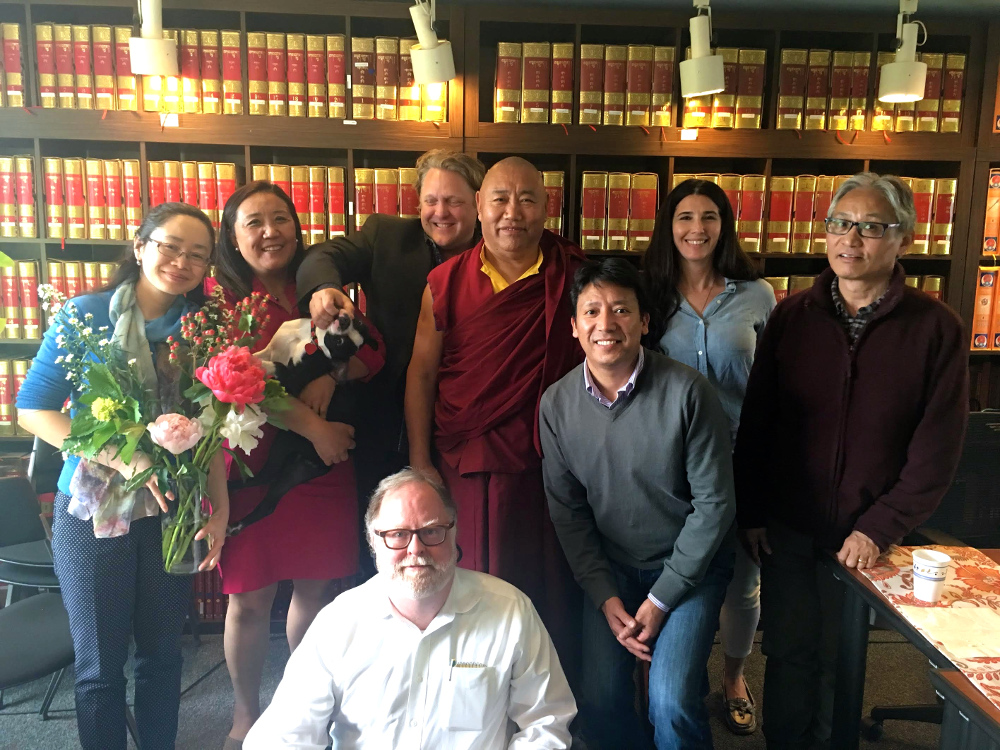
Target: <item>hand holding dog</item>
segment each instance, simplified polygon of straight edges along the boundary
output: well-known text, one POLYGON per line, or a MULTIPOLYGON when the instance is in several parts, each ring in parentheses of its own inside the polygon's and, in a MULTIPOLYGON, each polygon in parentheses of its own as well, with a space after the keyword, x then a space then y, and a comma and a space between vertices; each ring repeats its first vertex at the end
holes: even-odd
POLYGON ((335 380, 328 375, 323 375, 307 384, 300 394, 299 399, 312 411, 321 417, 325 417, 337 384, 335 380))
POLYGON ((309 310, 312 321, 318 329, 325 329, 332 325, 334 318, 342 311, 353 317, 354 313, 354 305, 347 295, 338 289, 331 287, 315 291, 310 300, 309 310))
POLYGON ((349 455, 348 451, 355 448, 354 433, 354 426, 338 422, 323 422, 317 429, 315 435, 310 439, 321 460, 328 466, 348 460, 349 455))

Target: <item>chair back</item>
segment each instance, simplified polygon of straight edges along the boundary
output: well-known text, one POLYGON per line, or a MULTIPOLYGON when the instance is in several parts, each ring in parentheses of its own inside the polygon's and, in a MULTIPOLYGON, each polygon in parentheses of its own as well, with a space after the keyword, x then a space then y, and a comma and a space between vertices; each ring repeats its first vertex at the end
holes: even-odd
POLYGON ((35 488, 36 494, 40 495, 56 492, 58 479, 63 465, 63 459, 60 450, 35 436, 27 471, 29 480, 35 488))
POLYGON ((40 507, 34 489, 26 477, 2 477, 0 483, 0 547, 42 540, 46 539, 46 533, 39 517, 40 507))

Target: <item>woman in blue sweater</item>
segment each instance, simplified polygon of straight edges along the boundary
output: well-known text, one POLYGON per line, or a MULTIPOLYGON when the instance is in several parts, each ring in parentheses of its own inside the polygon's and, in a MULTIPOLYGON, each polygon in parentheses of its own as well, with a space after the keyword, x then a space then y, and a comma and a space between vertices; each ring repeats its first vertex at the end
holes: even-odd
MULTIPOLYGON (((84 750, 126 750, 126 682, 123 672, 132 638, 135 642, 135 718, 143 750, 173 749, 177 731, 181 669, 180 637, 190 597, 191 577, 166 574, 163 567, 159 511, 167 506, 153 479, 135 494, 130 518, 121 517, 128 530, 123 536, 96 538, 94 522, 71 502, 71 481, 81 465, 80 456, 67 456, 58 484, 53 521, 53 555, 75 647, 76 701, 79 736, 84 750)), ((196 208, 178 202, 153 207, 141 225, 131 248, 106 289, 74 299, 76 311, 95 330, 108 325, 109 335, 152 377, 165 360, 166 338, 179 333, 181 315, 198 308, 203 299, 202 284, 214 247, 214 231, 206 215, 196 208)), ((70 433, 70 416, 60 411, 67 397, 75 396, 61 357, 68 353, 57 344, 57 328, 67 313, 61 311, 47 332, 16 400, 20 425, 57 448, 70 433)), ((224 542, 229 509, 221 451, 208 479, 213 516, 199 537, 209 535, 213 543, 202 569, 214 567, 224 542)), ((137 453, 130 464, 124 464, 107 451, 95 460, 127 479, 150 465, 149 457, 137 453)))
MULTIPOLYGON (((755 348, 768 317, 776 303, 773 291, 738 244, 733 210, 724 191, 712 182, 694 179, 684 181, 671 191, 659 213, 644 264, 653 303, 648 343, 670 357, 699 371, 711 381, 729 419, 734 442, 755 348)), ((720 635, 726 658, 722 685, 727 727, 736 734, 751 734, 757 727, 755 706, 743 677, 743 666, 750 653, 759 616, 760 571, 738 544, 736 566, 720 616, 720 635)))

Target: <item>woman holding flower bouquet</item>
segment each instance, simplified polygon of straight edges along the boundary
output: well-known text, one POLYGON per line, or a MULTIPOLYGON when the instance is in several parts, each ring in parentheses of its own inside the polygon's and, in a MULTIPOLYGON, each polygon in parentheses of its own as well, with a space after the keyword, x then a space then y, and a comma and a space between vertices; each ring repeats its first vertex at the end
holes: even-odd
MULTIPOLYGON (((354 472, 347 450, 354 448, 353 427, 324 418, 338 382, 325 374, 308 385, 281 418, 289 428, 310 440, 323 461, 334 467, 323 476, 294 488, 284 496, 273 513, 230 539, 220 561, 224 592, 230 595, 225 628, 225 653, 234 688, 234 718, 226 749, 238 748, 260 713, 259 689, 270 629, 270 613, 278 582, 291 579, 294 587, 285 627, 290 648, 295 649, 319 610, 331 600, 330 581, 355 575, 358 561, 357 505, 354 472)), ((298 216, 291 200, 279 186, 259 180, 240 188, 228 200, 222 214, 215 281, 225 289, 227 300, 238 300, 254 292, 264 293, 266 316, 257 350, 266 346, 281 323, 300 317, 296 306, 295 273, 305 253, 298 216)), ((377 351, 364 346, 350 362, 342 380, 366 380, 375 375, 384 363, 384 348, 377 332, 369 326, 378 343, 377 351)), ((252 510, 263 497, 267 487, 254 487, 232 492, 232 522, 236 522, 252 510)), ((266 425, 259 449, 245 458, 252 472, 260 470, 278 430, 266 425)), ((230 467, 230 479, 237 479, 236 467, 230 467)))
MULTIPOLYGON (((143 750, 173 748, 177 731, 181 670, 180 638, 190 598, 191 576, 165 573, 159 512, 173 496, 161 492, 154 475, 141 484, 154 468, 159 449, 177 453, 191 448, 202 433, 199 421, 168 413, 180 402, 176 370, 170 366, 168 337, 180 333, 182 315, 197 309, 204 299, 202 286, 214 245, 214 230, 204 213, 186 204, 166 203, 151 209, 137 232, 133 245, 106 289, 71 300, 56 314, 16 400, 21 425, 47 442, 69 452, 58 482, 53 524, 53 554, 76 651, 76 709, 81 744, 85 750, 126 749, 126 682, 123 672, 132 638, 135 642, 135 717, 143 750), (72 397, 72 417, 60 411, 67 397, 72 397)), ((195 538, 210 540, 201 569, 213 568, 222 550, 228 518, 228 498, 221 452, 208 472, 207 491, 214 513, 195 538)))

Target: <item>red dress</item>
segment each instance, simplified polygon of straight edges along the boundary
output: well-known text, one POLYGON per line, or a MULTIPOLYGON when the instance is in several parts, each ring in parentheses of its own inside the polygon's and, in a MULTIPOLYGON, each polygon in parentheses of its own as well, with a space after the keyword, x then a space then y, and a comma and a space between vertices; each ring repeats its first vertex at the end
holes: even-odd
MULTIPOLYGON (((358 507, 353 463, 351 459, 333 466, 328 473, 293 489, 283 497, 272 514, 249 526, 238 535, 227 540, 223 548, 219 567, 223 583, 223 594, 244 593, 260 589, 282 580, 295 579, 327 580, 347 577, 357 573, 359 549, 358 526, 358 507)), ((266 487, 254 487, 230 493, 230 523, 247 515, 265 495, 266 487)), ((287 311, 269 296, 265 307, 271 321, 262 331, 258 348, 265 347, 281 324, 299 316, 287 311)), ((264 435, 255 449, 243 458, 255 474, 264 465, 271 445, 280 430, 269 424, 264 424, 264 435)), ((366 346, 356 355, 369 367, 368 380, 384 365, 384 347, 376 330, 366 321, 379 344, 377 352, 366 346)), ((226 456, 229 479, 239 479, 239 470, 226 456)), ((296 299, 294 284, 289 284, 285 294, 288 299, 296 299)), ((266 293, 262 284, 255 278, 252 291, 266 293)), ((213 279, 206 279, 206 292, 218 283, 213 279)), ((236 302, 227 291, 227 301, 236 302)))

